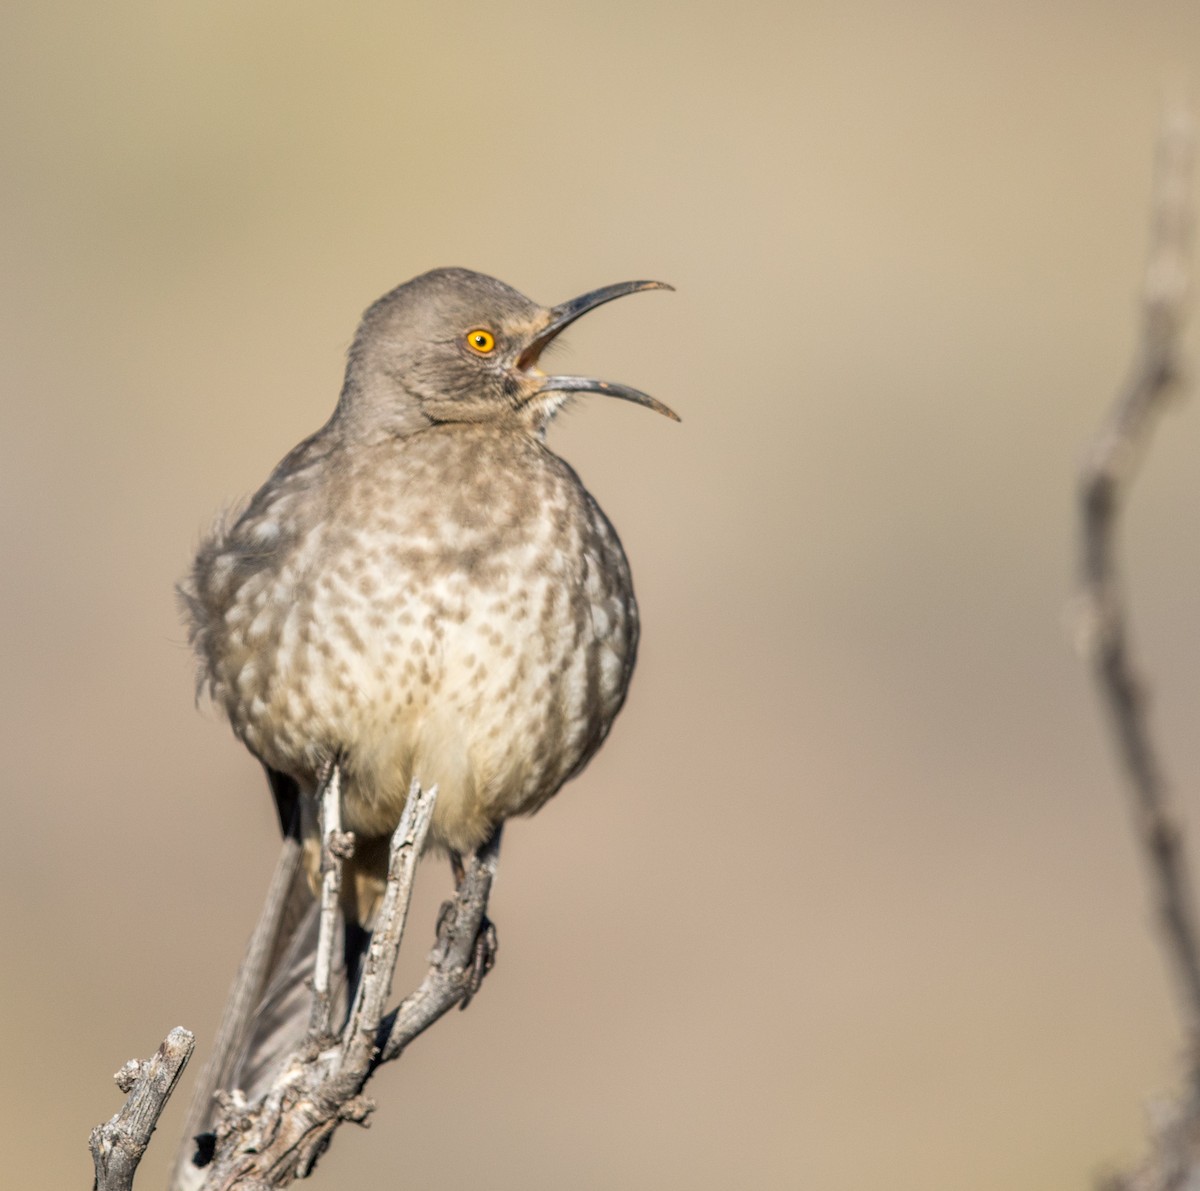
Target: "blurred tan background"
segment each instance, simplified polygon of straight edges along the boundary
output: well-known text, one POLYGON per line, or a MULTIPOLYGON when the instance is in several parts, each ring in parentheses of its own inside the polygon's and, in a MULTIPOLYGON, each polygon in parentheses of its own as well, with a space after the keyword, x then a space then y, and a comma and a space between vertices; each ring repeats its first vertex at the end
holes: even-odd
MULTIPOLYGON (((501 962, 471 1011, 443 1022, 373 1084, 381 1106, 372 1130, 342 1132, 313 1185, 352 1188, 1078 1188, 1142 1150, 1144 1104, 1177 1078, 1177 1031, 1126 818, 1092 693, 1062 626, 1073 570, 1074 472, 1083 447, 1128 367, 1144 247, 1153 148, 1164 92, 1196 82, 1200 11, 1192 3, 809 3, 328 5, 272 2, 7 6, 0 20, 0 505, 3 769, 0 1109, 6 1182, 13 1187, 87 1187, 87 1131, 120 1104, 109 1073, 185 1023, 206 1049, 276 852, 274 819, 259 771, 209 709, 198 715, 172 588, 214 510, 257 486, 280 456, 332 409, 358 312, 388 287, 437 264, 490 271, 547 303, 626 277, 663 277, 679 289, 610 306, 574 330, 560 365, 638 385, 679 409, 683 426, 595 398, 561 419, 552 436, 620 528, 644 604, 644 647, 630 702, 599 759, 540 816, 509 829, 496 902, 501 962)), ((1199 760, 1200 418, 1194 399, 1167 418, 1131 511, 1128 541, 1138 643, 1155 678, 1158 727, 1193 821, 1199 760)), ((417 971, 449 876, 427 868, 404 970, 417 971)), ((187 1091, 167 1116, 138 1185, 161 1186, 187 1091)))

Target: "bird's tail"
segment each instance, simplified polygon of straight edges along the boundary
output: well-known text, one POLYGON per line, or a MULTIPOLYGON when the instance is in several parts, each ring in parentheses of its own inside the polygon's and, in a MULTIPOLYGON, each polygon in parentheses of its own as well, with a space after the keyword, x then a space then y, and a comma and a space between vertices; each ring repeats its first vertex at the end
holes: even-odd
MULTIPOLYGON (((216 1092, 239 1090, 251 1104, 268 1089, 290 1055, 299 1049, 310 1026, 320 907, 315 893, 320 851, 312 798, 301 798, 297 790, 290 806, 284 806, 279 774, 270 774, 286 832, 267 897, 225 1007, 213 1050, 197 1085, 188 1112, 183 1144, 177 1157, 172 1191, 190 1191, 201 1184, 212 1143, 210 1133, 217 1116, 216 1092)), ((336 1030, 344 1022, 370 938, 370 929, 386 869, 386 851, 381 875, 374 841, 365 841, 345 869, 343 909, 333 952, 335 959, 330 981, 331 1019, 336 1030)))
POLYGON ((193 1093, 185 1123, 185 1130, 176 1162, 172 1191, 189 1191, 203 1180, 203 1170, 195 1162, 204 1155, 203 1135, 209 1131, 216 1115, 215 1092, 232 1088, 232 1073, 242 1065, 247 1043, 263 995, 282 956, 289 950, 290 939, 302 924, 314 900, 303 871, 301 842, 295 835, 285 836, 264 906, 227 1000, 213 1049, 193 1093))

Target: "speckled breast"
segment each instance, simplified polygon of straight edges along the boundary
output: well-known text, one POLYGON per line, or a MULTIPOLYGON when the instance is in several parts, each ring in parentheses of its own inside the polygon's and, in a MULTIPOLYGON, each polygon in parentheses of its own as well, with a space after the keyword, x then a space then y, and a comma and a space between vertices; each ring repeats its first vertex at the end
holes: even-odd
POLYGON ((336 753, 344 759, 347 827, 378 835, 395 827, 411 777, 440 787, 433 832, 438 841, 463 852, 480 844, 504 817, 535 810, 594 754, 624 700, 637 649, 637 614, 627 564, 615 531, 569 467, 529 435, 495 427, 459 425, 353 450, 313 438, 288 457, 238 521, 202 547, 187 597, 206 681, 240 737, 266 763, 311 785, 322 760, 336 753))

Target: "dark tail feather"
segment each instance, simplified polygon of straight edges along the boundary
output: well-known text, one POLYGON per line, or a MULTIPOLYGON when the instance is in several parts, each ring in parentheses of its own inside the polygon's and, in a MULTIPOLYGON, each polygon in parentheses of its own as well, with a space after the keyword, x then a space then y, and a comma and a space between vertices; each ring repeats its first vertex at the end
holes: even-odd
MULTIPOLYGON (((305 863, 306 842, 319 839, 314 798, 304 797, 292 778, 267 769, 285 837, 264 906, 225 1008, 212 1054, 200 1078, 189 1109, 183 1143, 176 1161, 172 1191, 188 1191, 202 1183, 204 1171, 195 1161, 205 1147, 194 1142, 212 1129, 217 1114, 214 1093, 239 1089, 251 1103, 264 1093, 279 1073, 286 1058, 298 1050, 308 1030, 312 1012, 312 986, 320 915, 305 863)), ((342 911, 333 950, 337 962, 331 975, 331 1021, 336 1031, 343 1027, 371 938, 369 929, 386 879, 387 840, 364 840, 344 872, 342 911)))
POLYGON ((235 1088, 234 1074, 246 1064, 248 1047, 254 1036, 259 1009, 286 956, 294 953, 296 939, 314 901, 303 865, 303 840, 310 825, 305 822, 304 800, 296 782, 288 776, 266 768, 284 839, 264 904, 228 998, 210 1057, 193 1092, 172 1183, 173 1191, 186 1191, 202 1182, 203 1172, 193 1161, 198 1151, 196 1139, 210 1130, 216 1116, 215 1092, 235 1088))
MULTIPOLYGON (((230 1074, 230 1085, 240 1089, 251 1102, 267 1090, 286 1057, 300 1049, 309 1027, 313 1003, 311 983, 314 971, 319 923, 319 903, 310 898, 310 904, 278 966, 250 1022, 246 1040, 230 1074)), ((343 967, 334 971, 331 979, 332 1021, 339 1022, 345 1014, 345 980, 343 967)), ((343 949, 335 946, 335 955, 343 949)))
POLYGON ((281 954, 286 949, 297 922, 302 921, 313 900, 302 865, 302 845, 296 836, 285 837, 264 906, 228 998, 211 1055, 192 1096, 182 1143, 177 1159, 173 1187, 180 1191, 198 1184, 204 1173, 194 1165, 195 1138, 209 1129, 215 1113, 214 1094, 218 1089, 229 1089, 232 1072, 240 1065, 255 1017, 255 1013, 281 954))

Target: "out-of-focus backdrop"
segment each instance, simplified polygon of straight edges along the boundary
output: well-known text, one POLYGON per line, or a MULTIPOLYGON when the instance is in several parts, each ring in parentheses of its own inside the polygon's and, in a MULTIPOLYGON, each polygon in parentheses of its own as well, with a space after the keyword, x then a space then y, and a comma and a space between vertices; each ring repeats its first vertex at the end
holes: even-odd
MULTIPOLYGON (((371 1130, 342 1132, 313 1185, 353 1188, 1077 1188, 1141 1150, 1146 1101, 1176 1081, 1178 1037, 1125 812, 1092 693, 1063 628, 1073 573, 1074 475, 1083 447, 1128 367, 1146 236, 1152 157, 1164 96, 1196 82, 1200 13, 1193 3, 808 3, 331 5, 264 3, 9 5, 0 20, 0 599, 2 761, 0 1087, 5 1177, 11 1187, 86 1187, 88 1130, 120 1104, 109 1073, 185 1023, 206 1049, 276 852, 274 819, 259 771, 211 710, 198 713, 172 588, 215 509, 256 487, 281 455, 328 416, 359 311, 390 286, 432 266, 457 263, 495 274, 545 303, 631 276, 668 279, 678 290, 617 303, 574 329, 559 365, 639 385, 681 411, 681 427, 623 403, 581 402, 551 433, 623 534, 644 610, 644 646, 630 701, 597 761, 539 816, 509 829, 495 906, 501 961, 475 1005, 442 1023, 372 1085, 381 1105, 371 1130)), ((1127 537, 1138 643, 1155 680, 1158 727, 1192 819, 1200 755, 1200 411, 1193 400, 1169 414, 1132 505, 1127 537)), ((450 878, 426 867, 404 972, 416 974, 450 878)), ((161 1186, 187 1091, 165 1117, 141 1181, 161 1186)))

